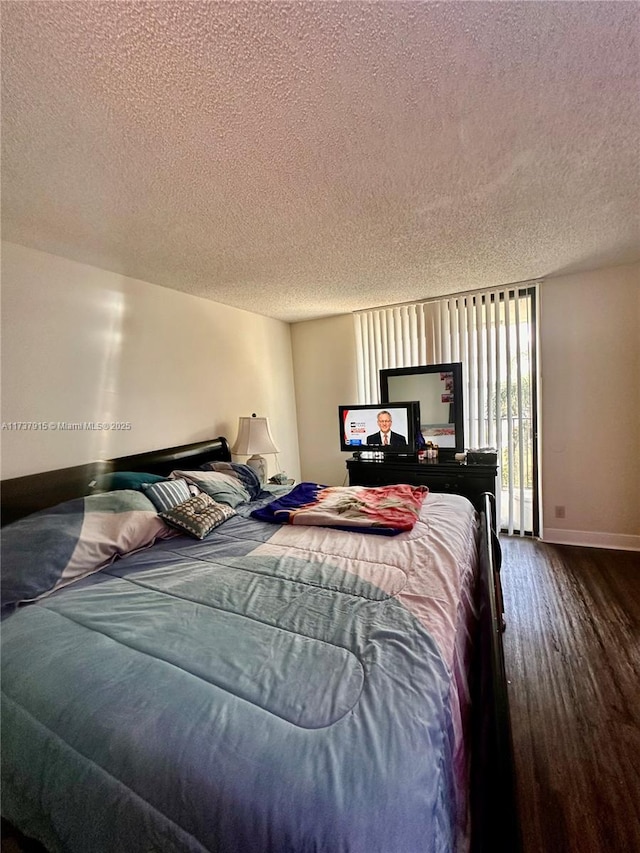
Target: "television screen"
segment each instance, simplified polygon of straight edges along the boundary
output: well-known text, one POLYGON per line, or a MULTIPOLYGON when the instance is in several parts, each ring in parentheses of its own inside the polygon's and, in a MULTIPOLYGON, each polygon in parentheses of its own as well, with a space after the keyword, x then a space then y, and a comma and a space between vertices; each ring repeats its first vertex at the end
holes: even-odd
POLYGON ((416 425, 419 421, 419 404, 415 401, 384 406, 378 404, 368 405, 339 406, 340 437, 342 451, 353 451, 370 449, 393 453, 407 453, 415 451, 416 425))

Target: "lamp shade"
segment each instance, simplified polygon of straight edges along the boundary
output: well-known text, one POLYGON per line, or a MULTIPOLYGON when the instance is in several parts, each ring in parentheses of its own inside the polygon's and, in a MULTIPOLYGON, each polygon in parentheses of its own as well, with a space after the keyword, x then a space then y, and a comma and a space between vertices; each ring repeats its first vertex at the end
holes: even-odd
POLYGON ((232 453, 239 455, 248 455, 278 453, 278 449, 273 440, 270 430, 268 418, 252 416, 253 417, 239 417, 238 434, 235 442, 231 449, 232 453))

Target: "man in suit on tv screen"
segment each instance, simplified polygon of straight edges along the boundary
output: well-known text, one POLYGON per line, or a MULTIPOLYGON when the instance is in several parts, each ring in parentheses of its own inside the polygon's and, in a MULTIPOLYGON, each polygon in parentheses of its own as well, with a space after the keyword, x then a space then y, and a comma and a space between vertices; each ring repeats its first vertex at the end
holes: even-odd
POLYGON ((398 446, 402 446, 406 447, 407 441, 404 436, 391 430, 392 422, 392 416, 387 410, 381 410, 377 416, 377 420, 379 431, 367 436, 367 445, 398 446))

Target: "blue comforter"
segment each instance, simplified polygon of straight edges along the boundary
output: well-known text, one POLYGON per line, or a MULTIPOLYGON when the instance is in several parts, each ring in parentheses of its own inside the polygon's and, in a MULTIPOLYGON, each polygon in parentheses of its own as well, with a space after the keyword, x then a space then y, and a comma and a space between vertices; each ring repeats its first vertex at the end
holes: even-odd
POLYGON ((335 530, 313 530, 310 550, 303 547, 305 531, 297 528, 293 547, 280 538, 288 532, 239 514, 199 543, 181 536, 121 559, 94 575, 14 613, 2 624, 2 814, 51 850, 72 853, 121 853, 205 851, 224 853, 406 853, 455 850, 459 835, 453 761, 454 740, 451 710, 452 673, 432 635, 396 594, 408 575, 387 566, 378 585, 367 574, 366 565, 381 565, 408 533, 391 540, 335 530), (374 539, 375 561, 363 551, 356 562, 366 569, 352 572, 343 561, 346 536, 350 545, 374 539))

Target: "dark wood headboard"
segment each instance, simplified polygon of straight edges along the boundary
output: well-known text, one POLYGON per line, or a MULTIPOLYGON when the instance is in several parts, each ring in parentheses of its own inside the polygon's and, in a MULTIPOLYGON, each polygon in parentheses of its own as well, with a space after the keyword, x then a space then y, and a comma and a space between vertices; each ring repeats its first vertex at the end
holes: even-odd
POLYGON ((89 491, 89 483, 99 475, 115 471, 134 471, 151 473, 167 476, 173 469, 194 470, 209 461, 231 461, 231 455, 227 439, 221 436, 214 439, 107 460, 100 460, 83 465, 4 480, 0 483, 1 524, 5 525, 29 514, 61 502, 86 495, 89 491))

